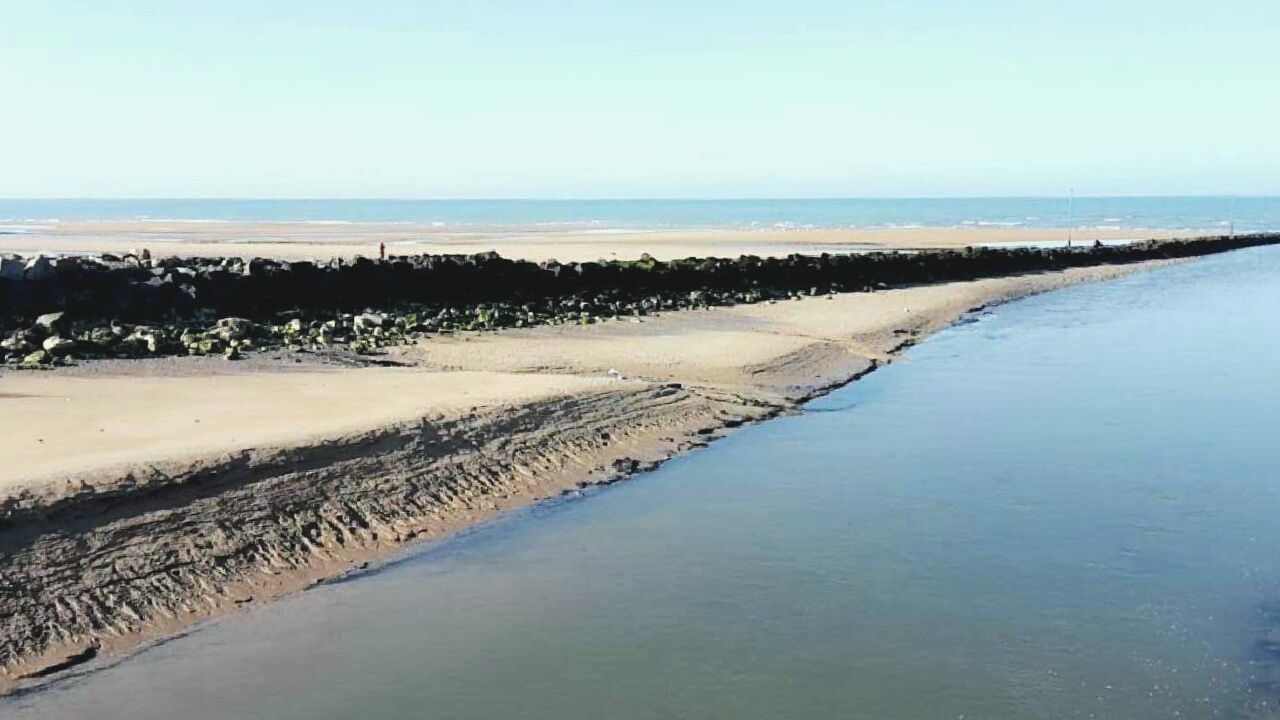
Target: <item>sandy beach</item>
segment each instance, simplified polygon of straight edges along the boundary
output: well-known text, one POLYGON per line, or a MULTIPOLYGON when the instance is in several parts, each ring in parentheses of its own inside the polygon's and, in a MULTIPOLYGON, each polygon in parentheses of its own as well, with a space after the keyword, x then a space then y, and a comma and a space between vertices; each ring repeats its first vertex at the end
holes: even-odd
MULTIPOLYGON (((28 226, 22 233, 0 234, 0 253, 124 253, 143 246, 157 256, 257 256, 291 260, 325 260, 337 257, 376 257, 382 242, 390 254, 452 253, 469 254, 494 250, 512 259, 575 261, 607 259, 637 259, 643 252, 662 260, 695 256, 735 257, 744 254, 769 256, 928 248, 959 248, 982 245, 1067 244, 1067 229, 1004 227, 851 229, 700 229, 645 231, 511 227, 442 228, 424 224, 173 221, 72 221, 28 226)), ((1076 243, 1175 238, 1206 234, 1204 230, 1157 230, 1137 228, 1077 228, 1073 233, 1076 243)))
POLYGON ((306 444, 428 415, 456 416, 482 408, 538 400, 554 395, 584 392, 603 387, 610 379, 547 374, 536 377, 490 372, 423 373, 412 369, 378 368, 339 370, 316 367, 294 372, 245 372, 211 375, 191 367, 169 376, 148 376, 143 368, 124 376, 88 375, 79 377, 29 373, 7 376, 0 382, 4 412, 0 452, 7 459, 0 471, 0 493, 10 494, 57 476, 83 475, 99 479, 122 475, 140 462, 155 465, 188 462, 249 447, 306 444))
POLYGON ((799 402, 901 357, 907 347, 976 307, 1150 267, 1146 263, 678 312, 628 321, 442 336, 394 350, 384 359, 400 367, 337 368, 312 360, 267 357, 233 365, 211 357, 103 362, 45 372, 0 374, 0 449, 10 461, 0 468, 0 509, 14 528, 2 538, 10 569, 25 584, 4 610, 0 689, 90 656, 119 654, 208 619, 395 556, 409 541, 438 538, 537 500, 631 475, 745 424, 795 410, 799 402), (105 502, 113 508, 106 521, 75 520, 105 502))

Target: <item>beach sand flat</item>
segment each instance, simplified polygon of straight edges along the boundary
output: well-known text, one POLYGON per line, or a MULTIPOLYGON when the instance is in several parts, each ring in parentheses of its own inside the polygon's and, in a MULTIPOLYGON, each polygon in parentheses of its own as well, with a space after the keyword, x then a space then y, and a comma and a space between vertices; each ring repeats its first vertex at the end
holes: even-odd
POLYGON ((0 495, 65 476, 112 476, 114 469, 144 464, 163 464, 262 446, 299 445, 432 415, 460 415, 478 409, 594 389, 608 383, 610 379, 553 375, 525 376, 487 372, 431 373, 408 369, 374 367, 342 370, 316 369, 298 372, 175 376, 120 375, 65 376, 58 373, 12 373, 0 378, 0 489, 0 495))
POLYGON ((874 363, 888 362, 899 348, 944 327, 969 308, 1068 283, 1105 277, 1124 270, 1109 268, 1090 268, 1040 276, 994 279, 866 293, 854 293, 666 314, 638 321, 623 321, 584 326, 558 326, 436 338, 412 348, 395 350, 393 354, 423 367, 440 369, 459 368, 502 372, 604 375, 614 369, 626 377, 697 385, 734 393, 773 393, 772 402, 789 402, 863 372, 874 363))
POLYGON ((780 379, 793 388, 787 402, 835 380, 824 375, 808 377, 800 355, 821 356, 827 347, 848 355, 854 365, 889 361, 898 347, 943 327, 969 308, 1071 283, 1099 279, 1133 270, 1129 267, 1099 267, 1044 274, 668 313, 630 321, 435 336, 415 346, 390 349, 391 357, 412 367, 320 368, 274 372, 260 371, 206 373, 207 362, 168 363, 166 375, 157 376, 145 360, 113 363, 118 372, 77 374, 75 370, 0 373, 0 486, 0 493, 70 475, 249 447, 306 442, 430 415, 447 415, 618 385, 610 371, 641 382, 679 382, 743 393, 775 390, 780 379))
MULTIPOLYGON (((955 248, 992 244, 1066 244, 1067 229, 998 227, 768 230, 744 229, 699 229, 599 233, 588 229, 504 228, 442 228, 429 225, 361 223, 332 224, 188 221, 72 221, 42 225, 25 234, 0 234, 0 253, 95 252, 125 253, 144 246, 157 256, 256 256, 292 260, 326 260, 337 257, 376 257, 383 242, 389 254, 453 253, 466 254, 494 251, 513 259, 573 261, 593 261, 603 259, 638 259, 643 252, 663 260, 695 256, 735 257, 741 255, 775 256, 921 248, 955 248)), ((1075 242, 1163 239, 1204 235, 1205 231, 1116 228, 1075 229, 1075 242)))

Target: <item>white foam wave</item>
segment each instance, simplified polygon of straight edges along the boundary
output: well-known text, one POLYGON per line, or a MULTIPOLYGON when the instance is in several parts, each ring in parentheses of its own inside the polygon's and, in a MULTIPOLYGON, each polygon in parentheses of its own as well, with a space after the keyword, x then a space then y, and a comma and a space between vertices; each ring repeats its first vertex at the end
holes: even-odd
POLYGON ((204 218, 155 218, 145 215, 135 216, 134 220, 141 222, 164 223, 188 223, 192 224, 215 223, 230 223, 234 221, 224 219, 204 218))
POLYGON ((0 234, 30 234, 52 229, 50 225, 32 224, 25 224, 27 223, 16 224, 0 223, 0 234))
POLYGON ((580 232, 585 235, 601 235, 605 236, 612 235, 621 235, 632 234, 640 232, 647 232, 626 228, 590 228, 580 232))

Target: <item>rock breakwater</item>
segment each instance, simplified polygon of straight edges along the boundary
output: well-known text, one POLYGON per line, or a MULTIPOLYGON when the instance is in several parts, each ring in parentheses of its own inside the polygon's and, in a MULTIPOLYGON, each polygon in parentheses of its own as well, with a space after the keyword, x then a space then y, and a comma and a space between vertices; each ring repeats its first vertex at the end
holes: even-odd
POLYGON ((636 318, 660 311, 769 301, 811 295, 935 283, 1091 266, 1188 257, 1280 242, 1280 233, 1050 249, 998 248, 805 256, 714 258, 567 263, 509 260, 496 254, 400 256, 383 261, 360 258, 322 263, 230 258, 153 259, 144 251, 124 256, 0 257, 0 359, 14 367, 38 367, 83 358, 221 354, 233 360, 249 350, 283 347, 313 349, 339 346, 364 355, 434 333, 636 318))

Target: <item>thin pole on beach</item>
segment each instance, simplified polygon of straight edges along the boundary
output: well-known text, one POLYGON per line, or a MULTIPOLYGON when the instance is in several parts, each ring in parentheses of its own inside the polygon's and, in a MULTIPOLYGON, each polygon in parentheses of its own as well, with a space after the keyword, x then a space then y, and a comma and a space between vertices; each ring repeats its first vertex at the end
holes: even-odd
POLYGON ((1232 195, 1230 202, 1229 236, 1234 240, 1235 234, 1236 206, 1236 196, 1232 195))
POLYGON ((1074 230, 1074 188, 1069 188, 1068 209, 1068 230, 1067 247, 1072 247, 1074 230))

